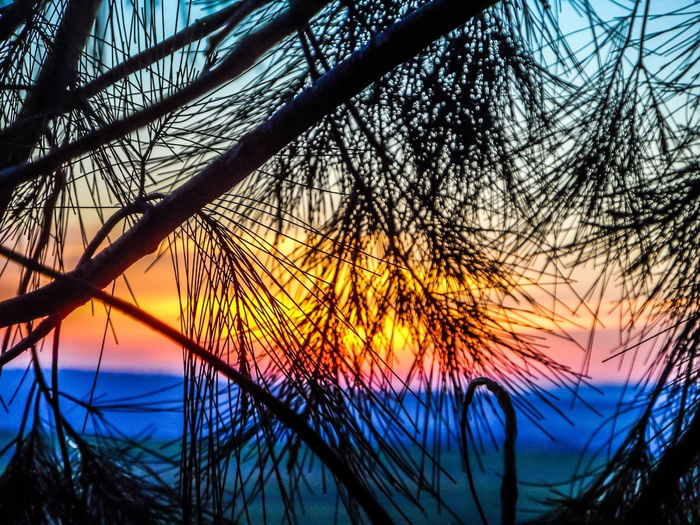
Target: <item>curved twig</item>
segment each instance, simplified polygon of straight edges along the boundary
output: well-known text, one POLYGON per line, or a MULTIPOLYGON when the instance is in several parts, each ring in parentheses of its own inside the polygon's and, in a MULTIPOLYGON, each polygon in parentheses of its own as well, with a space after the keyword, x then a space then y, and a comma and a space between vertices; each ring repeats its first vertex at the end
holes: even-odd
POLYGON ((87 245, 76 266, 77 267, 91 259, 101 244, 118 223, 130 215, 138 213, 144 213, 149 209, 151 205, 149 201, 165 197, 159 193, 152 193, 119 209, 103 223, 98 231, 87 245))
POLYGON ((477 495, 469 465, 467 435, 467 411, 473 399, 474 393, 478 386, 486 386, 496 397, 505 417, 504 460, 504 469, 501 487, 501 525, 511 525, 515 523, 516 511, 518 494, 515 447, 517 432, 516 414, 510 396, 502 386, 491 379, 484 377, 479 377, 470 382, 466 393, 461 420, 461 432, 463 451, 463 456, 468 477, 470 488, 483 523, 487 525, 487 520, 477 495))

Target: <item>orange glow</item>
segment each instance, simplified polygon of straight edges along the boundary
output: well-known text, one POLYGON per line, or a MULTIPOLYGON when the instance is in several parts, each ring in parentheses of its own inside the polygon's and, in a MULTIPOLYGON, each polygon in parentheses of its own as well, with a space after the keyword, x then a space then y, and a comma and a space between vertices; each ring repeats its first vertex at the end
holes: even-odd
MULTIPOLYGON (((143 372, 179 372, 182 368, 182 350, 149 329, 96 302, 91 302, 76 310, 64 322, 61 329, 62 344, 60 358, 62 366, 93 369, 100 360, 102 368, 143 372)), ((561 305, 576 304, 576 294, 561 286, 556 293, 561 302, 554 319, 521 311, 511 319, 513 330, 539 338, 542 347, 550 347, 548 354, 571 368, 603 381, 616 381, 625 376, 632 354, 619 360, 603 363, 613 350, 619 347, 618 319, 610 307, 597 314, 597 321, 588 310, 568 311, 561 305), (535 331, 526 327, 538 324, 543 331, 535 331), (566 333, 568 340, 552 335, 566 333), (589 356, 583 349, 588 347, 594 350, 589 356), (591 328, 597 331, 591 337, 591 328)), ((133 291, 138 306, 167 323, 179 328, 180 303, 169 254, 158 260, 154 257, 136 264, 107 291, 127 300, 133 291)), ((401 377, 408 373, 417 344, 409 327, 394 323, 391 311, 373 334, 365 334, 365 327, 339 322, 339 339, 350 360, 356 359, 370 365, 361 355, 369 347, 379 351, 379 359, 391 359, 390 364, 401 377)), ((289 317, 291 323, 300 323, 309 316, 318 315, 317 306, 309 303, 300 307, 297 301, 305 286, 312 286, 315 276, 311 273, 300 282, 293 281, 283 292, 270 287, 277 307, 289 317)), ((265 342, 271 327, 256 324, 255 316, 274 318, 272 307, 259 297, 249 297, 248 311, 256 311, 258 316, 247 314, 245 324, 252 340, 265 342)), ((18 272, 14 267, 0 279, 0 295, 4 298, 14 295, 18 272)), ((389 269, 381 260, 373 260, 372 267, 367 269, 379 284, 389 278, 389 269)), ((74 238, 65 250, 72 260, 77 260, 83 249, 74 238)), ((287 240, 277 247, 289 254, 298 244, 292 240, 287 240)), ((474 281, 468 285, 475 291, 484 287, 474 281)), ((219 336, 223 339, 233 335, 226 328, 219 336)), ((350 278, 345 267, 345 276, 337 280, 341 283, 350 278)), ((436 292, 450 292, 450 285, 446 282, 442 290, 436 292)), ((201 315, 204 305, 198 304, 197 315, 201 315)), ((583 274, 582 284, 588 286, 587 277, 583 274)), ((208 305, 214 313, 219 305, 208 305)), ((47 339, 44 352, 49 348, 47 339)))
MULTIPOLYGON (((182 350, 159 334, 101 303, 92 301, 77 309, 63 321, 61 329, 61 363, 67 367, 94 369, 99 361, 103 340, 104 344, 101 366, 107 369, 140 372, 182 372, 182 350)), ((162 260, 145 272, 149 261, 141 261, 128 272, 127 278, 136 298, 138 306, 172 326, 179 327, 179 303, 169 260, 162 260)), ((129 291, 123 279, 114 284, 114 295, 121 298, 130 298, 129 291)))

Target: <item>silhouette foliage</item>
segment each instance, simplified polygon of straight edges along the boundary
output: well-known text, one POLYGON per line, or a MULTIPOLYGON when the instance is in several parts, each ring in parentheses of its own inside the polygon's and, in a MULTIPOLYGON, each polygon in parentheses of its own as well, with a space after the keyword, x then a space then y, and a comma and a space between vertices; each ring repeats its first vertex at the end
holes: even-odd
POLYGON ((698 81, 700 13, 692 0, 660 7, 649 0, 619 2, 451 0, 17 0, 0 2, 0 238, 3 256, 0 325, 4 328, 0 366, 26 362, 27 399, 19 432, 2 451, 6 464, 0 478, 0 514, 17 523, 225 523, 302 519, 314 475, 336 498, 336 520, 385 522, 436 509, 462 521, 440 488, 452 479, 442 463, 449 448, 496 439, 491 397, 473 394, 478 383, 511 395, 518 415, 545 429, 550 423, 531 400, 550 402, 548 388, 563 387, 576 396, 588 373, 566 364, 550 341, 573 341, 566 324, 581 311, 589 312, 591 337, 580 348, 589 358, 611 294, 619 324, 618 362, 643 367, 641 378, 626 383, 644 405, 635 423, 621 431, 621 445, 586 475, 580 491, 552 502, 540 523, 635 523, 652 516, 657 523, 697 522, 700 409, 697 385, 699 278, 698 81), (67 396, 59 383, 62 322, 87 301, 104 310, 106 335, 117 310, 169 338, 183 353, 182 436, 166 445, 124 434, 109 422, 108 410, 160 411, 145 398, 106 401, 92 392, 85 400, 67 396), (126 274, 141 259, 171 270, 180 307, 178 319, 159 319, 138 307, 139 287, 126 274), (583 291, 575 281, 582 271, 595 276, 583 291), (81 430, 67 414, 77 409, 86 419, 81 430), (115 296, 123 283, 131 300, 115 296))

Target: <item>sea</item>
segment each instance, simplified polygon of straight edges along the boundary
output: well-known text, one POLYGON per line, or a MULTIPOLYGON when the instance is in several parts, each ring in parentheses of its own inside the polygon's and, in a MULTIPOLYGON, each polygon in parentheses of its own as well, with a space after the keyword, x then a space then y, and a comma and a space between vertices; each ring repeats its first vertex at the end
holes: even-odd
MULTIPOLYGON (((530 395, 513 396, 518 422, 516 453, 518 481, 518 521, 526 521, 547 511, 552 500, 574 495, 584 487, 588 479, 584 474, 601 466, 620 444, 626 427, 634 421, 644 401, 644 394, 620 384, 582 385, 577 389, 549 388, 543 397, 530 395)), ((183 418, 179 406, 183 390, 183 378, 169 375, 142 374, 102 371, 96 379, 94 371, 60 370, 59 378, 62 408, 72 426, 90 433, 95 431, 92 418, 86 418, 86 404, 99 407, 101 416, 123 436, 176 447, 183 428, 183 418)), ((451 507, 452 513, 426 494, 420 495, 421 512, 414 506, 397 502, 386 502, 398 523, 481 523, 474 500, 469 490, 459 448, 454 446, 441 448, 440 464, 447 475, 441 477, 440 496, 451 507)), ((477 494, 489 523, 500 523, 500 493, 503 452, 497 432, 474 443, 470 457, 477 494)), ((20 369, 5 369, 0 376, 0 451, 0 473, 6 465, 12 442, 20 427, 31 387, 30 374, 20 369)), ((350 523, 340 510, 337 494, 331 490, 319 469, 308 471, 307 492, 303 507, 298 508, 299 522, 314 520, 318 523, 350 523)), ((284 507, 278 490, 273 482, 266 490, 265 513, 253 505, 245 510, 250 514, 242 521, 277 523, 285 522, 284 507)), ((417 403, 420 395, 407 399, 406 403, 417 403)), ((440 439, 440 432, 431 433, 431 439, 440 439)), ((421 456, 416 446, 415 457, 421 456)))

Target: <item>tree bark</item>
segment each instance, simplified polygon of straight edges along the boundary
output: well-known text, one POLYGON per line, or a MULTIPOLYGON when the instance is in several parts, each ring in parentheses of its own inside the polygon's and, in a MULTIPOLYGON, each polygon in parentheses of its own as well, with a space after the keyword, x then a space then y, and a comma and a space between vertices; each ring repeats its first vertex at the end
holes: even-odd
MULTIPOLYGON (((215 160, 198 174, 154 206, 129 230, 103 251, 71 272, 71 277, 96 288, 103 288, 141 258, 155 251, 163 240, 198 211, 234 187, 262 165, 285 146, 337 107, 396 66, 414 55, 432 42, 498 1, 486 0, 467 2, 460 0, 434 0, 397 22, 323 76, 312 86, 297 96, 269 119, 242 138, 238 144, 215 160)), ((66 280, 59 280, 22 296, 11 298, 0 303, 0 327, 37 319, 53 313, 70 311, 90 299, 90 294, 76 288, 66 280)))
MULTIPOLYGON (((67 100, 68 90, 75 83, 81 54, 86 43, 102 0, 71 0, 67 5, 54 39, 36 80, 14 122, 0 132, 0 168, 6 168, 28 159, 45 131, 48 121, 61 113, 67 100)), ((13 192, 17 184, 7 184, 0 189, 0 218, 2 217, 12 197, 13 192)))

